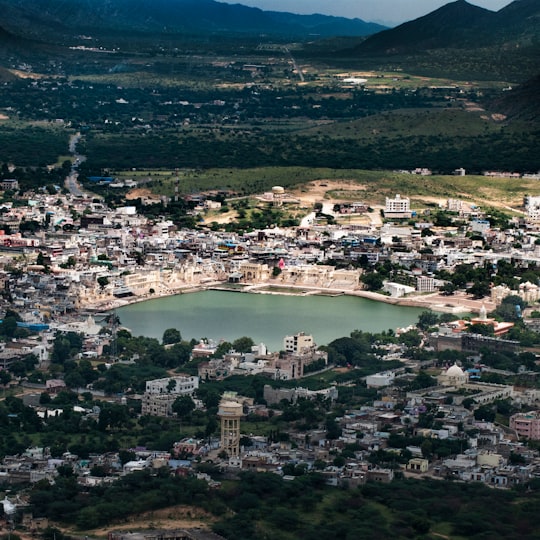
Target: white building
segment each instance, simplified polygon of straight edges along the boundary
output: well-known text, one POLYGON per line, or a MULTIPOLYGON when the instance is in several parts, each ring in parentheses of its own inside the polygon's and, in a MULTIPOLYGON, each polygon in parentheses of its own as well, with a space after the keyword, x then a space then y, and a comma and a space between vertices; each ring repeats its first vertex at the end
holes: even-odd
POLYGON ((166 394, 168 393, 174 395, 190 395, 199 387, 199 377, 193 376, 177 376, 175 377, 171 377, 152 380, 146 382, 146 393, 151 394, 166 394))
POLYGON ((388 197, 386 198, 385 209, 384 213, 386 217, 390 217, 404 218, 411 217, 410 203, 410 199, 406 197, 402 198, 400 194, 396 194, 396 196, 392 199, 388 197))
POLYGON ((540 196, 526 196, 524 199, 524 203, 527 213, 528 217, 532 219, 536 219, 540 218, 540 196))
POLYGON ((464 371, 456 364, 454 364, 446 370, 441 373, 437 378, 440 383, 444 386, 457 386, 459 387, 467 384, 469 378, 468 373, 464 371))
POLYGON ((375 388, 388 386, 392 384, 395 378, 395 372, 381 372, 374 374, 366 376, 366 384, 368 388, 375 388))
POLYGON ((416 290, 419 292, 435 292, 435 278, 428 276, 416 276, 416 290))
POLYGON ((415 291, 415 288, 404 284, 387 281, 383 283, 383 290, 388 293, 389 293, 391 297, 396 298, 402 297, 415 291))

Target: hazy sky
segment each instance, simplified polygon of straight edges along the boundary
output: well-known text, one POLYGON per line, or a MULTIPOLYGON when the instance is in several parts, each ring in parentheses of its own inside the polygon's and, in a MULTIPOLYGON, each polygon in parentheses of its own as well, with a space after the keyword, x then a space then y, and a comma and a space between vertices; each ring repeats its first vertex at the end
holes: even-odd
MULTIPOLYGON (((318 13, 352 18, 356 17, 371 22, 383 22, 398 24, 424 15, 451 1, 452 0, 220 0, 228 3, 241 4, 253 7, 258 7, 264 10, 281 11, 304 14, 318 13)), ((495 11, 509 4, 512 0, 468 0, 473 4, 495 11)))

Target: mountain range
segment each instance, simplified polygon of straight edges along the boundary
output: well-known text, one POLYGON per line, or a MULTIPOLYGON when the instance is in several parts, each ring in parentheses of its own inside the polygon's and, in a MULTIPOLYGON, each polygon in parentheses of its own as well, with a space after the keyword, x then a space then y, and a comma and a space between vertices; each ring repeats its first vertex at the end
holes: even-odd
POLYGON ((304 15, 267 11, 238 4, 229 4, 212 0, 49 0, 45 2, 38 0, 0 0, 0 27, 12 34, 46 40, 56 40, 84 33, 104 35, 116 32, 134 32, 140 34, 230 34, 253 35, 262 34, 287 37, 304 38, 311 36, 331 36, 338 35, 365 36, 384 30, 384 26, 357 19, 319 15, 304 15))
POLYGON ((456 0, 422 17, 402 24, 395 28, 381 31, 365 40, 354 48, 353 54, 408 54, 443 48, 467 49, 500 45, 519 47, 538 45, 540 34, 540 0, 516 0, 497 12, 492 11, 470 4, 464 0, 456 0))
POLYGON ((316 57, 345 66, 385 66, 398 64, 406 69, 428 74, 436 72, 452 77, 483 78, 524 82, 540 72, 540 0, 516 0, 496 12, 473 5, 464 0, 453 1, 426 15, 391 29, 357 19, 319 15, 298 15, 284 12, 266 11, 237 4, 229 4, 212 0, 46 0, 0 0, 0 56, 7 59, 16 56, 23 61, 37 57, 44 59, 64 56, 68 45, 85 42, 80 39, 86 36, 98 37, 101 43, 132 42, 135 50, 142 39, 155 45, 161 40, 179 40, 191 44, 197 39, 206 41, 210 36, 267 40, 296 41, 304 43, 303 54, 307 57, 316 57))

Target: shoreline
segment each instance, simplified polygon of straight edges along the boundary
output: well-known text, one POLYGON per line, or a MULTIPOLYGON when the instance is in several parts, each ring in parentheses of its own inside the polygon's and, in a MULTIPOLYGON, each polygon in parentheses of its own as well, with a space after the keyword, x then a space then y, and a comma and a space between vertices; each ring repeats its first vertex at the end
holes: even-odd
POLYGON ((489 299, 473 300, 464 293, 457 293, 451 296, 443 296, 436 292, 403 297, 393 297, 367 290, 332 289, 313 286, 301 286, 268 282, 257 284, 240 284, 241 288, 234 289, 221 282, 213 282, 208 284, 191 285, 172 291, 164 293, 158 293, 114 299, 106 302, 87 305, 82 311, 95 313, 108 312, 134 304, 184 294, 196 293, 208 290, 216 290, 230 292, 256 294, 269 294, 299 296, 316 295, 332 297, 341 295, 354 296, 394 305, 421 308, 442 313, 452 313, 456 314, 479 313, 483 305, 488 312, 496 308, 495 304, 489 299), (263 290, 270 287, 275 290, 263 290), (284 291, 280 292, 281 287, 284 291))

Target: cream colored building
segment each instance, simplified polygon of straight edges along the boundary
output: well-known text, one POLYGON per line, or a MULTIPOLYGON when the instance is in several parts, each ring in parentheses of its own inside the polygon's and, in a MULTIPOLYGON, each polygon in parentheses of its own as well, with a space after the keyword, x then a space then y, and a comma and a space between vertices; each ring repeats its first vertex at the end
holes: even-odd
POLYGON ((437 378, 440 384, 444 386, 454 386, 459 387, 464 385, 468 383, 469 377, 468 373, 463 371, 456 363, 446 370, 443 371, 437 378))
POLYGON ((423 473, 427 472, 429 468, 429 462, 427 459, 419 458, 411 458, 408 462, 406 466, 406 470, 412 472, 423 473))
POLYGON ((286 336, 283 341, 284 351, 294 354, 303 354, 308 352, 314 349, 315 345, 313 339, 313 337, 302 332, 291 336, 286 336))
POLYGON ((243 408, 242 404, 235 401, 222 400, 219 406, 218 415, 221 421, 221 450, 225 452, 229 458, 238 458, 240 451, 240 421, 243 415, 243 408))
POLYGON ((270 277, 270 270, 267 264, 262 264, 247 262, 245 262, 240 265, 239 270, 243 275, 243 281, 245 282, 262 283, 267 281, 270 277))

